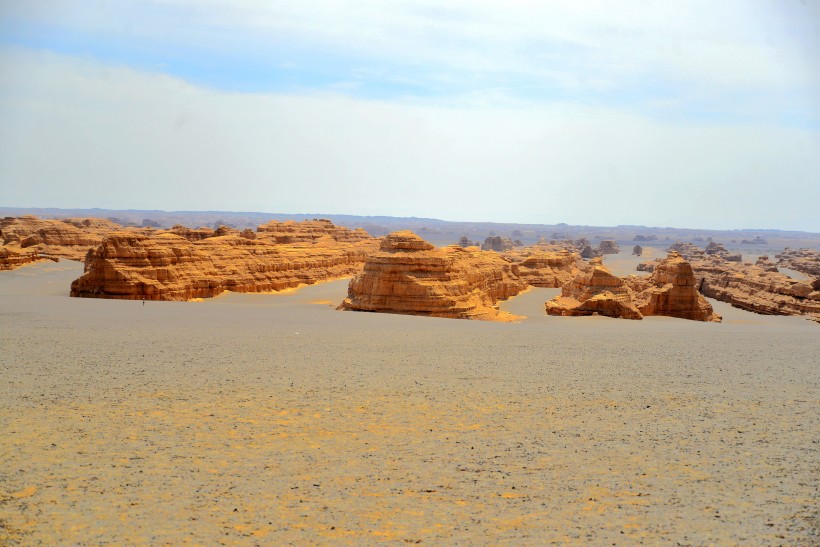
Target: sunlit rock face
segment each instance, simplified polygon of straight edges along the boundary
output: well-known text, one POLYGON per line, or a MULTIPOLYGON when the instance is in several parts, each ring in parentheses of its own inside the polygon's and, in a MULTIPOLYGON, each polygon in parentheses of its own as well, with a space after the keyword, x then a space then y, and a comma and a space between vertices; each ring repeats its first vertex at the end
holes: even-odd
POLYGON ((362 272, 351 280, 348 295, 339 309, 468 319, 511 320, 512 316, 499 312, 496 303, 517 294, 529 285, 518 275, 518 267, 495 253, 453 246, 438 249, 410 231, 399 231, 385 237, 378 252, 368 257, 362 272))
POLYGON ((326 280, 350 276, 360 271, 367 255, 377 250, 379 243, 365 232, 338 227, 326 220, 300 222, 269 223, 260 227, 254 238, 229 228, 222 236, 219 229, 209 237, 201 237, 197 234, 165 232, 142 234, 120 231, 111 234, 87 254, 84 274, 72 283, 70 296, 85 297, 159 300, 186 300, 216 296, 224 291, 245 292, 277 291, 326 280))

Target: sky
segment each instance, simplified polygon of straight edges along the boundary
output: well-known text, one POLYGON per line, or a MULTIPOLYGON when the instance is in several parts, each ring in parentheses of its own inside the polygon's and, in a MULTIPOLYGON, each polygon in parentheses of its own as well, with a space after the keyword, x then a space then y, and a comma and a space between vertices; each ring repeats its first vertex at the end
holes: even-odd
POLYGON ((599 225, 633 224, 717 229, 778 228, 820 232, 820 0, 629 1, 347 0, 87 0, 0 0, 0 206, 31 207, 244 211, 433 217, 444 220, 599 225))

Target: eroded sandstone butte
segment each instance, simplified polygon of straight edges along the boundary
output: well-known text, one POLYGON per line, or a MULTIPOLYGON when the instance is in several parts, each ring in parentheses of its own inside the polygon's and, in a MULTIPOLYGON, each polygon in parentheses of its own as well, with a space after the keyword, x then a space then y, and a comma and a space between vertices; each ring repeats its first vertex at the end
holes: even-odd
POLYGON ((333 225, 329 220, 271 222, 259 227, 253 239, 235 230, 215 231, 210 238, 180 230, 141 234, 121 231, 110 234, 95 248, 88 252, 85 262, 85 273, 71 284, 71 296, 85 297, 158 300, 186 300, 216 296, 224 291, 247 292, 277 291, 326 280, 350 276, 359 271, 367 255, 378 249, 378 241, 362 230, 351 230, 333 225))
MULTIPOLYGON (((802 316, 820 322, 820 279, 804 281, 794 279, 785 274, 773 270, 769 264, 763 263, 759 264, 743 263, 730 253, 721 251, 708 253, 691 244, 676 244, 681 254, 690 261, 695 275, 697 288, 705 296, 728 303, 734 307, 765 315, 781 315, 802 316)), ((653 264, 644 264, 644 268, 651 268, 653 264)))
POLYGON ((0 220, 0 236, 3 244, 0 248, 0 270, 12 269, 39 260, 56 260, 63 258, 74 260, 82 260, 90 248, 99 244, 105 235, 113 231, 124 229, 120 225, 104 219, 90 218, 42 219, 29 215, 19 217, 7 217, 0 220))
POLYGON ((592 261, 592 271, 579 275, 562 287, 562 294, 545 303, 546 312, 551 315, 570 316, 600 315, 628 319, 641 319, 646 316, 666 316, 699 321, 720 321, 721 317, 714 313, 710 304, 698 291, 692 266, 676 252, 670 252, 667 258, 657 262, 651 277, 628 276, 625 280, 611 274, 598 257, 592 261))
POLYGON ((351 280, 347 297, 338 309, 456 318, 495 320, 513 320, 513 316, 498 311, 497 303, 517 294, 529 286, 518 274, 518 267, 494 252, 466 249, 459 246, 451 246, 438 249, 410 231, 401 231, 390 234, 383 239, 379 251, 369 256, 362 271, 351 280))
POLYGON ((590 271, 579 275, 562 287, 561 294, 545 303, 546 312, 550 315, 565 316, 586 316, 595 314, 612 317, 630 319, 642 319, 642 315, 633 302, 631 292, 622 279, 610 273, 608 269, 603 265, 600 258, 594 258, 591 262, 592 267, 590 271))
POLYGON ((654 269, 652 275, 648 277, 629 276, 624 280, 634 294, 633 301, 643 316, 667 316, 700 321, 720 321, 720 316, 714 313, 712 306, 700 293, 697 288, 697 283, 692 266, 677 252, 671 251, 665 259, 659 260, 654 269))
MULTIPOLYGON (((566 250, 548 251, 536 250, 518 262, 518 275, 531 286, 549 288, 559 288, 571 281, 579 274, 590 269, 589 264, 581 259, 580 255, 566 250)), ((514 261, 512 257, 505 255, 509 260, 514 261)))

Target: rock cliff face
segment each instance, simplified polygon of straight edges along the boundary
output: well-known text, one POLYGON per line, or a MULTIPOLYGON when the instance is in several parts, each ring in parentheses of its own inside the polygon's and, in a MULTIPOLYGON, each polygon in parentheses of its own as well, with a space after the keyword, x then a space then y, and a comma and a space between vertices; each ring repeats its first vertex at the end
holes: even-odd
POLYGON ((339 309, 469 319, 510 320, 515 318, 497 311, 497 303, 521 292, 528 286, 518 275, 518 267, 497 254, 453 246, 438 249, 408 230, 387 235, 382 242, 379 251, 368 257, 362 272, 351 279, 348 296, 339 307, 339 309))
POLYGON ((580 255, 564 250, 556 252, 537 252, 518 262, 518 272, 520 277, 530 285, 535 287, 558 288, 569 282, 582 272, 589 269, 588 264, 581 259, 580 255))
POLYGON ((671 252, 667 258, 656 263, 652 276, 645 278, 633 276, 622 279, 611 274, 597 258, 592 261, 593 271, 578 276, 571 282, 563 286, 561 295, 544 304, 549 315, 572 316, 597 314, 616 318, 641 319, 645 316, 667 316, 700 321, 720 321, 720 317, 714 313, 712 307, 697 290, 695 277, 691 267, 677 252, 671 252))
MULTIPOLYGON (((693 269, 698 290, 704 295, 730 304, 735 307, 765 315, 786 315, 803 316, 816 321, 820 321, 820 281, 800 281, 778 272, 768 260, 762 260, 757 264, 744 263, 737 261, 731 253, 721 251, 720 246, 712 246, 709 254, 690 244, 675 245, 688 255, 693 269)), ((657 262, 640 264, 638 269, 657 267, 657 262)))
POLYGON ((820 290, 810 281, 798 281, 782 273, 769 271, 765 268, 760 266, 727 261, 715 258, 693 264, 700 291, 707 296, 730 304, 735 307, 766 315, 804 315, 816 321, 820 321, 820 290))
POLYGON ((698 292, 694 272, 690 264, 676 252, 671 251, 666 259, 658 261, 651 276, 647 278, 632 276, 626 277, 626 283, 633 290, 635 304, 643 316, 667 316, 700 321, 720 321, 720 317, 714 313, 711 304, 698 292))
POLYGON ((0 248, 0 269, 12 269, 28 263, 46 259, 57 260, 61 258, 76 260, 82 260, 89 248, 99 244, 106 234, 116 230, 122 230, 122 226, 106 220, 93 218, 49 220, 30 216, 7 217, 0 220, 0 236, 4 245, 0 248))
POLYGON ((85 263, 85 273, 71 284, 71 296, 86 297, 158 300, 184 300, 215 296, 226 290, 241 292, 258 292, 275 291, 352 275, 360 270, 366 256, 378 248, 378 241, 362 231, 353 231, 337 227, 326 221, 307 221, 300 223, 269 223, 259 228, 256 239, 250 239, 231 229, 227 235, 217 235, 196 239, 170 232, 145 233, 115 232, 104 238, 100 245, 88 252, 85 263))
POLYGON ((591 262, 591 271, 577 276, 571 281, 563 286, 561 295, 545 303, 546 312, 550 315, 567 316, 584 316, 596 314, 612 317, 630 319, 642 319, 642 315, 632 301, 631 292, 622 279, 610 273, 598 257, 591 262))
POLYGON ((786 248, 783 252, 779 253, 774 257, 778 259, 778 264, 816 278, 820 278, 820 252, 809 248, 796 250, 786 248))

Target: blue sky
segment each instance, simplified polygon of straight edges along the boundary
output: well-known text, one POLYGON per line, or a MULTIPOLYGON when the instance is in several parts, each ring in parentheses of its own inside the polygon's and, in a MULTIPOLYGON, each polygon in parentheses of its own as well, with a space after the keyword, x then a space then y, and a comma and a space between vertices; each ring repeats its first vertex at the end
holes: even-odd
POLYGON ((724 228, 779 227, 820 231, 820 8, 817 1, 667 2, 492 2, 488 1, 294 2, 194 0, 41 2, 36 0, 0 3, 0 116, 9 121, 0 128, 0 187, 5 205, 26 206, 249 210, 429 216, 458 220, 674 225, 724 228), (801 198, 773 208, 773 197, 782 192, 801 198))

